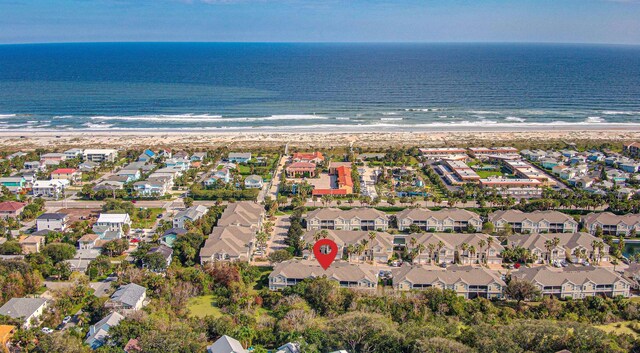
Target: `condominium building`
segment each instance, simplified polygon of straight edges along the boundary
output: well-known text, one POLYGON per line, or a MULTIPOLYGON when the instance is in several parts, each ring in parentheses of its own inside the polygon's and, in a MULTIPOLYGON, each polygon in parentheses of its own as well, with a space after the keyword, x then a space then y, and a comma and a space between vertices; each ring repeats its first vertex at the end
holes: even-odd
MULTIPOLYGON (((391 258, 393 254, 393 236, 385 232, 380 232, 333 230, 310 230, 305 233, 304 240, 306 244, 314 244, 318 239, 325 238, 329 239, 335 242, 338 248, 338 254, 337 258, 343 258, 351 262, 361 262, 370 261, 386 264, 391 258)), ((310 252, 308 256, 313 256, 310 252)))
POLYGON ((479 215, 473 212, 461 209, 453 208, 447 208, 436 211, 432 211, 428 209, 418 208, 408 208, 396 214, 397 224, 400 231, 408 231, 413 224, 424 231, 429 231, 442 232, 447 231, 462 232, 470 229, 477 230, 482 229, 482 220, 479 215))
POLYGON ((501 252, 505 249, 498 240, 488 235, 479 233, 471 234, 429 233, 422 233, 420 234, 412 234, 405 245, 408 247, 409 251, 418 251, 413 260, 413 264, 449 264, 453 263, 466 264, 488 263, 489 264, 502 264, 501 252))
POLYGON ((565 214, 557 211, 536 211, 527 213, 517 210, 501 210, 488 215, 488 220, 494 225, 496 229, 503 229, 508 223, 515 233, 565 233, 569 232, 573 233, 578 230, 578 222, 574 220, 571 216, 565 214))
POLYGON ((356 208, 349 210, 343 210, 335 208, 320 208, 308 213, 306 218, 307 230, 329 229, 336 230, 353 230, 376 231, 374 230, 385 231, 388 229, 388 219, 385 213, 372 208, 356 208))
POLYGON ((604 212, 600 213, 592 213, 585 216, 582 219, 583 226, 587 229, 590 234, 595 234, 598 228, 602 229, 602 233, 605 235, 612 235, 616 236, 620 235, 627 236, 631 234, 634 229, 636 233, 640 233, 640 214, 636 214, 616 215, 610 212, 604 212))
POLYGON ((341 261, 334 261, 329 268, 325 270, 314 260, 294 260, 290 261, 286 261, 276 265, 269 276, 269 290, 280 290, 288 286, 293 286, 307 279, 321 277, 325 277, 338 283, 340 287, 347 288, 374 290, 377 287, 378 279, 377 275, 378 271, 375 267, 361 264, 357 265, 341 261))
POLYGON ((529 250, 533 256, 536 263, 548 263, 567 260, 573 263, 582 263, 587 260, 594 261, 609 261, 609 246, 600 239, 593 236, 587 233, 561 233, 551 234, 542 234, 515 235, 508 238, 508 245, 514 247, 518 246, 529 250), (597 246, 601 241, 601 248, 597 246))

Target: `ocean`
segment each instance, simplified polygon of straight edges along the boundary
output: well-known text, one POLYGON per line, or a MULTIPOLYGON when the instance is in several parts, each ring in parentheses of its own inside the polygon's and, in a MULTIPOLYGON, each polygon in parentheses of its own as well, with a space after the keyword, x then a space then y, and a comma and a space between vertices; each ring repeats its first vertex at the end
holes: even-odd
POLYGON ((239 43, 83 43, 73 44, 0 45, 0 130, 99 130, 120 129, 205 130, 364 131, 421 130, 451 128, 522 128, 533 126, 640 126, 640 46, 521 44, 299 44, 239 43))

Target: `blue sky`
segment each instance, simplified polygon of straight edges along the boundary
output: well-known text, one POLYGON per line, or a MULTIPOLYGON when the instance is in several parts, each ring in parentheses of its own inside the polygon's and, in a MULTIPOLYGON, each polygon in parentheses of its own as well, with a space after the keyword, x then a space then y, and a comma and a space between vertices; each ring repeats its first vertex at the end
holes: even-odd
POLYGON ((372 41, 376 42, 399 41, 436 42, 562 42, 640 44, 640 0, 0 0, 0 43, 131 41, 178 41, 335 42, 372 41))

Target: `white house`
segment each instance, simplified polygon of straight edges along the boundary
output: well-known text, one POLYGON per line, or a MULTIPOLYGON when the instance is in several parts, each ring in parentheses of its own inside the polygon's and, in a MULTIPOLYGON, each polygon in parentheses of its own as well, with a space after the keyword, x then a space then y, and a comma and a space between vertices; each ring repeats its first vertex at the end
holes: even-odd
POLYGON ((117 150, 113 149, 86 149, 83 154, 83 159, 86 161, 90 161, 100 163, 105 161, 110 162, 114 162, 117 156, 117 150))
POLYGON ((245 188, 250 189, 256 188, 261 189, 263 186, 263 178, 257 175, 251 175, 246 177, 244 181, 245 187, 245 188))
POLYGON ((56 198, 61 197, 66 187, 70 184, 69 180, 59 179, 55 180, 38 180, 33 183, 32 194, 37 197, 41 197, 56 198))
POLYGON ((68 215, 61 213, 45 213, 41 215, 36 219, 37 232, 38 231, 44 230, 59 231, 63 232, 67 229, 68 215))
POLYGON ((181 211, 176 214, 173 220, 173 228, 185 228, 185 224, 187 221, 194 222, 198 220, 208 212, 208 208, 199 204, 198 206, 194 206, 181 211))
POLYGON ((101 239, 115 239, 120 238, 125 234, 123 229, 125 225, 131 226, 131 220, 129 215, 125 213, 123 214, 108 214, 102 213, 93 227, 94 233, 101 235, 101 239))
POLYGON ((24 328, 28 329, 38 324, 39 318, 43 315, 44 311, 48 304, 47 300, 40 298, 12 298, 0 308, 0 315, 22 320, 24 328))

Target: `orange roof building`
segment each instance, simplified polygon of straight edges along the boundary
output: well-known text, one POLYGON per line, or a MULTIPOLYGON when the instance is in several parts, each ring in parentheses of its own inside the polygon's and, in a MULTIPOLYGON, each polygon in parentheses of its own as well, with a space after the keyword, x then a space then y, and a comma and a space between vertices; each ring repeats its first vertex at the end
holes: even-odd
POLYGON ((341 166, 336 169, 338 189, 345 190, 347 194, 353 194, 353 181, 351 175, 351 169, 345 166, 341 166))
POLYGON ((317 152, 309 153, 294 153, 292 159, 293 162, 303 162, 320 163, 324 161, 325 159, 322 153, 315 151, 317 152))
POLYGON ((16 329, 16 327, 11 325, 0 325, 0 347, 2 350, 2 352, 9 352, 7 345, 10 341, 16 329))

